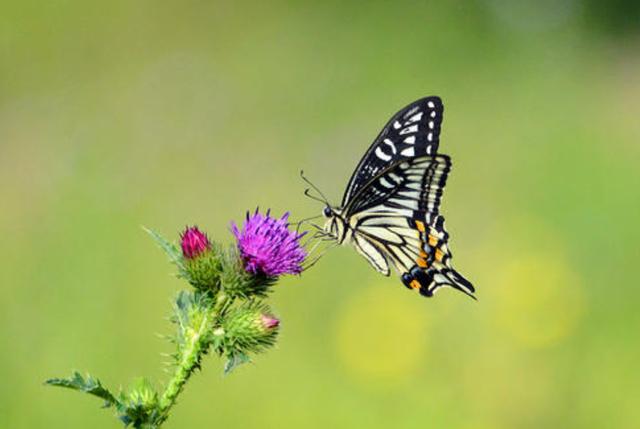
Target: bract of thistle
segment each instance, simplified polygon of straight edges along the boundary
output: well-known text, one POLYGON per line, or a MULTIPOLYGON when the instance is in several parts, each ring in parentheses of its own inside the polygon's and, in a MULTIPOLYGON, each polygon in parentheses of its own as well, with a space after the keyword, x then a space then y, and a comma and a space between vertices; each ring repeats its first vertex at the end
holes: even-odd
POLYGON ((277 278, 273 277, 269 277, 263 274, 252 274, 246 270, 239 249, 235 246, 231 246, 222 256, 222 271, 220 275, 220 285, 225 294, 232 298, 246 299, 252 297, 265 297, 271 289, 271 286, 276 282, 277 278))
POLYGON ((222 255, 221 249, 217 246, 211 246, 210 249, 196 257, 191 259, 185 258, 183 264, 185 277, 191 285, 200 290, 209 290, 216 293, 220 286, 220 279, 223 268, 222 255))

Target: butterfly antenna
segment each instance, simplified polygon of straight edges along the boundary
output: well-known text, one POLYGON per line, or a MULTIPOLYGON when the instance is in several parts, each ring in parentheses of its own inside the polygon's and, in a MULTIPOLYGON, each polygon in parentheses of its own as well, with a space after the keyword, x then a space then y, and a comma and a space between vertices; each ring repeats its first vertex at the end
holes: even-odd
MULTIPOLYGON (((308 184, 320 195, 323 200, 322 202, 327 203, 325 204, 329 205, 328 199, 326 197, 319 188, 315 185, 306 177, 305 177, 303 169, 302 171, 301 169, 300 174, 301 178, 308 184)), ((312 197, 307 193, 308 189, 304 192, 307 196, 312 197)))
POLYGON ((308 188, 306 188, 304 192, 304 195, 314 200, 328 205, 328 203, 327 201, 315 196, 310 193, 310 189, 308 188))

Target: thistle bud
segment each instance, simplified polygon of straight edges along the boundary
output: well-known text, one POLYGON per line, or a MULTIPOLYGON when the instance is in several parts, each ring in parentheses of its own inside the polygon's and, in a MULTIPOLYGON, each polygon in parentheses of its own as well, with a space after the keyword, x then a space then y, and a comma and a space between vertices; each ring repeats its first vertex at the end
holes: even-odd
POLYGON ((195 287, 199 289, 206 289, 217 291, 219 287, 220 280, 221 264, 222 264, 219 249, 212 245, 205 233, 194 227, 187 227, 181 235, 181 245, 183 257, 183 276, 195 287))
POLYGON ((270 310, 266 305, 254 302, 249 302, 233 309, 227 316, 223 323, 224 332, 223 349, 228 354, 259 352, 274 344, 277 335, 280 322, 277 318, 273 316, 270 310))
POLYGON ((183 256, 187 259, 192 259, 196 258, 205 252, 210 249, 211 245, 206 235, 195 226, 191 227, 187 227, 181 235, 181 245, 183 256))
POLYGON ((134 382, 128 393, 128 404, 131 409, 137 408, 141 410, 152 410, 155 406, 158 400, 158 396, 155 390, 151 384, 147 379, 141 378, 134 381, 134 382))
POLYGON ((153 388, 150 382, 145 379, 137 379, 126 394, 121 392, 117 407, 120 421, 126 426, 141 427, 147 427, 144 423, 151 422, 158 406, 158 395, 153 388))

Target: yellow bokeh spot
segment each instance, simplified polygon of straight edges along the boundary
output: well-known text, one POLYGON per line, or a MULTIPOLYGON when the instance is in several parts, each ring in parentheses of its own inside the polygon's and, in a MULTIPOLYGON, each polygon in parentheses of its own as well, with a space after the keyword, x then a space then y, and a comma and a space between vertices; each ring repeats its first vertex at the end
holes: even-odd
POLYGON ((522 345, 530 347, 544 347, 557 343, 572 333, 576 327, 584 311, 585 304, 582 286, 579 276, 571 269, 560 253, 548 251, 544 253, 526 253, 514 256, 499 266, 500 274, 495 290, 496 300, 493 312, 497 325, 522 345))
POLYGON ((356 293, 344 303, 338 316, 335 335, 337 352, 341 361, 351 374, 364 381, 391 383, 404 382, 424 364, 424 353, 428 331, 426 321, 426 313, 423 300, 415 291, 411 293, 398 285, 386 283, 370 285, 364 292, 356 293), (415 301, 416 306, 407 300, 409 294, 415 301))

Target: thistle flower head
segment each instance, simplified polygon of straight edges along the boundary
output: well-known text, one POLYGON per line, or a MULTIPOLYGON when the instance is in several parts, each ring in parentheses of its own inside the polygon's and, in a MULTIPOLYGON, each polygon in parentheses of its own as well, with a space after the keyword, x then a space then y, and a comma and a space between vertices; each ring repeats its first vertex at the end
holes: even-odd
POLYGON ((210 249, 211 245, 206 235, 195 226, 191 227, 187 227, 181 235, 181 246, 184 258, 193 259, 210 249))
POLYGON ((288 219, 289 213, 285 213, 280 219, 272 218, 269 211, 264 215, 257 211, 252 215, 248 214, 241 230, 232 222, 232 231, 236 238, 239 251, 246 271, 253 274, 263 274, 269 277, 275 277, 285 274, 298 274, 302 272, 302 264, 308 254, 300 243, 303 233, 299 234, 289 229, 288 219))

